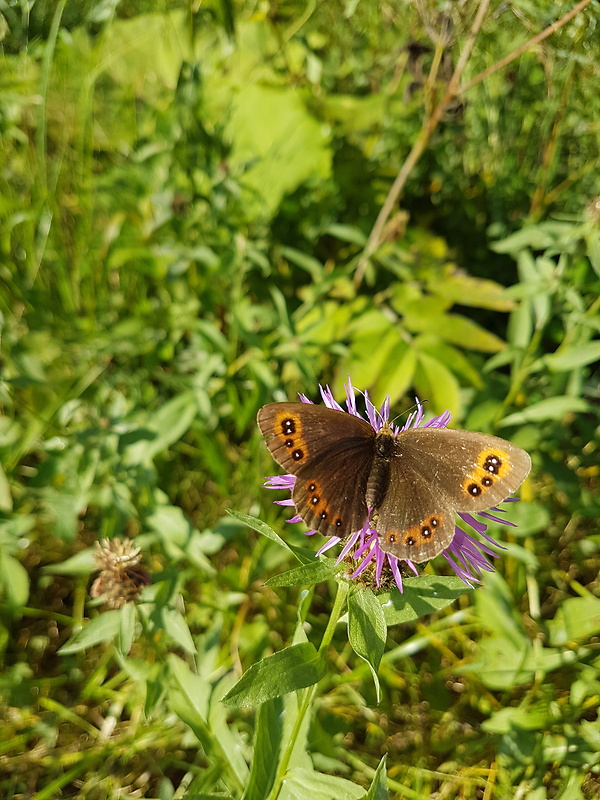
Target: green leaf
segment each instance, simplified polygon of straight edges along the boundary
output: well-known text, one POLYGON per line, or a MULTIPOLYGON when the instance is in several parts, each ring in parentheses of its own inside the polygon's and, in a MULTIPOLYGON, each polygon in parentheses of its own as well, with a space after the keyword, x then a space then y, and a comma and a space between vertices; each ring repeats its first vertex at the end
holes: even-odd
POLYGON ((257 705, 275 697, 313 685, 323 677, 326 671, 324 662, 312 644, 308 642, 291 646, 252 665, 237 683, 223 698, 223 704, 235 706, 257 705))
POLYGON ((3 512, 11 511, 13 507, 13 501, 10 486, 3 467, 0 462, 0 511, 5 511, 3 512))
POLYGON ((380 761, 368 791, 365 796, 365 800, 389 800, 389 794, 387 786, 386 765, 386 756, 384 755, 380 761))
POLYGON ((328 226, 324 229, 324 233, 343 241, 358 245, 360 247, 364 247, 367 240, 363 231, 358 227, 342 224, 335 223, 328 226))
POLYGON ((215 687, 210 700, 208 720, 208 726, 211 734, 217 742, 225 759, 242 788, 247 785, 250 772, 244 755, 247 749, 246 741, 238 729, 230 724, 228 720, 228 711, 219 698, 223 693, 224 689, 231 685, 232 674, 227 674, 215 687))
POLYGON ((587 250, 589 259, 596 274, 600 277, 600 231, 592 229, 587 237, 587 250))
POLYGON ((527 684, 551 671, 577 662, 582 657, 577 651, 546 647, 533 649, 530 641, 525 640, 518 645, 511 639, 500 636, 493 636, 479 642, 476 662, 456 669, 458 673, 474 672, 484 685, 492 689, 503 690, 527 684))
MULTIPOLYGON (((395 342, 392 337, 386 336, 386 340, 391 339, 392 346, 385 361, 382 365, 378 375, 372 383, 365 384, 371 387, 371 394, 376 403, 389 394, 392 404, 405 395, 412 383, 417 362, 417 355, 414 347, 401 340, 400 331, 394 331, 395 342)), ((348 370, 347 374, 355 375, 352 370, 348 370)), ((377 353, 379 353, 379 348, 377 344, 377 353)))
POLYGON ((549 640, 552 645, 560 646, 572 642, 596 636, 600 633, 600 599, 591 595, 583 597, 574 597, 566 599, 559 607, 553 620, 548 620, 549 640))
POLYGON ((350 643, 357 655, 368 663, 375 683, 378 703, 380 702, 380 687, 378 675, 378 670, 384 650, 387 633, 387 627, 384 612, 379 601, 370 589, 359 589, 355 590, 349 598, 348 609, 348 634, 350 643))
POLYGON ((482 721, 481 728, 487 733, 508 734, 516 729, 535 730, 542 730, 552 721, 548 706, 545 702, 514 708, 503 708, 493 714, 487 719, 482 721))
POLYGON ((360 800, 365 797, 365 789, 343 778, 315 772, 306 769, 296 768, 288 773, 279 796, 280 800, 360 800))
POLYGON ((546 530, 550 521, 550 511, 542 504, 521 501, 510 505, 510 521, 514 523, 517 527, 511 529, 511 535, 520 538, 541 532, 546 530))
POLYGON ((560 349, 552 354, 545 356, 543 360, 553 372, 568 371, 600 360, 600 341, 597 340, 560 349))
POLYGON ((569 223, 550 221, 534 225, 529 225, 521 229, 502 240, 492 244, 489 248, 498 253, 516 253, 528 247, 534 250, 542 250, 555 245, 563 239, 568 240, 573 234, 573 226, 569 223))
POLYGON ((191 655, 196 655, 196 650, 193 639, 185 619, 176 609, 164 608, 160 610, 161 624, 168 637, 176 644, 191 655))
POLYGON ((429 400, 435 413, 441 413, 448 409, 452 412, 453 416, 460 416, 461 408, 460 389, 457 379, 442 362, 425 353, 418 353, 418 365, 414 377, 414 381, 418 396, 423 400, 429 400))
POLYGON ((332 559, 321 558, 313 560, 313 562, 287 571, 281 574, 268 579, 265 583, 266 586, 276 587, 293 586, 310 586, 334 578, 344 567, 341 565, 336 566, 332 559))
POLYGON ((304 269, 316 282, 320 279, 323 272, 323 265, 316 259, 294 248, 287 246, 281 247, 281 255, 289 261, 304 269))
POLYGON ((300 185, 310 179, 324 180, 330 175, 332 154, 329 144, 329 134, 321 122, 310 115, 305 105, 303 92, 253 83, 245 80, 236 87, 233 111, 229 112, 228 136, 233 144, 227 159, 234 171, 244 166, 245 212, 250 217, 274 214, 285 194, 290 194, 300 185))
POLYGON ((226 512, 239 521, 285 548, 291 550, 289 546, 273 529, 260 519, 228 508, 226 512))
POLYGON ((211 689, 211 685, 208 680, 192 672, 187 663, 180 657, 171 653, 166 657, 173 683, 170 688, 175 688, 183 695, 183 703, 189 714, 193 713, 197 718, 197 722, 205 726, 207 721, 211 689))
POLYGON ((283 741, 283 732, 284 704, 282 698, 277 697, 262 703, 259 707, 256 717, 253 756, 249 780, 245 791, 242 800, 264 800, 268 795, 274 783, 280 758, 280 752, 283 741))
POLYGON ((0 587, 3 591, 3 600, 8 606, 20 607, 24 606, 27 602, 29 595, 29 577, 26 569, 16 558, 0 550, 0 587))
POLYGON ((486 308, 498 311, 509 311, 514 308, 515 302, 511 297, 507 296, 505 287, 495 281, 478 278, 456 272, 451 274, 445 274, 441 280, 436 274, 428 283, 428 287, 431 292, 458 304, 480 308, 486 308))
POLYGON ((181 393, 166 403, 155 413, 146 420, 144 425, 122 437, 126 463, 149 466, 155 456, 180 439, 190 426, 196 415, 197 408, 193 391, 181 393))
POLYGON ((287 549, 303 564, 313 563, 315 559, 314 552, 306 548, 295 546, 286 542, 269 526, 259 519, 228 508, 226 512, 236 519, 287 549))
POLYGON ((394 625, 412 621, 440 610, 453 602, 467 592, 472 591, 470 587, 457 577, 426 576, 404 579, 403 584, 404 592, 400 593, 397 589, 378 595, 378 599, 383 609, 387 625, 394 625))
POLYGON ((126 603, 121 610, 120 625, 117 641, 117 645, 121 653, 125 656, 130 652, 132 645, 135 632, 136 615, 136 608, 134 603, 126 603))
POLYGON ((76 653, 103 642, 113 641, 119 634, 121 626, 121 610, 110 610, 100 614, 92 619, 80 630, 71 637, 58 651, 63 655, 76 653))
POLYGON ((84 575, 89 574, 97 568, 96 562, 94 556, 94 548, 89 547, 79 552, 62 562, 55 564, 44 566, 43 571, 50 574, 71 575, 84 575))
POLYGON ((537 422, 551 420, 558 422, 566 415, 572 413, 585 413, 589 411, 589 404, 581 398, 569 396, 555 396, 538 402, 521 411, 508 415, 499 422, 500 427, 521 425, 527 422, 537 422))

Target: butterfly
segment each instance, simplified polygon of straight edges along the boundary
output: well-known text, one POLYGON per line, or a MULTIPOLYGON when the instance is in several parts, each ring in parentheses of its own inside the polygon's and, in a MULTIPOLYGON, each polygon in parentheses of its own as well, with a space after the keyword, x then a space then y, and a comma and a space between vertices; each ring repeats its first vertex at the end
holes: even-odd
POLYGON ((505 499, 519 487, 530 471, 531 459, 527 452, 511 443, 495 436, 474 432, 435 427, 410 428, 396 434, 387 422, 377 431, 359 416, 326 407, 303 403, 285 402, 265 405, 258 412, 257 422, 275 461, 296 478, 292 493, 292 499, 301 518, 309 527, 327 536, 345 537, 369 523, 369 527, 377 532, 381 549, 395 557, 420 563, 433 558, 450 545, 455 533, 454 512, 475 513, 489 509, 505 499))

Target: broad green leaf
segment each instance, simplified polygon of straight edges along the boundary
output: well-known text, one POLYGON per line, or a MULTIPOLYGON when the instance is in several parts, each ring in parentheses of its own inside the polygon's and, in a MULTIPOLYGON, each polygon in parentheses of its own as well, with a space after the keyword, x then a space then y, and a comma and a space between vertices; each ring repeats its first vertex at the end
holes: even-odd
POLYGON ((403 594, 396 589, 377 595, 383 609, 387 625, 394 625, 412 621, 440 610, 471 590, 459 577, 427 576, 422 576, 403 580, 403 594))
POLYGON ((600 599, 591 595, 581 597, 574 597, 564 600, 559 607, 554 619, 548 621, 549 639, 550 644, 557 646, 565 645, 570 642, 581 640, 596 636, 600 633, 600 599))
POLYGON ((433 329, 443 340, 467 349, 490 353, 498 352, 505 348, 506 343, 494 334, 480 326, 469 318, 453 314, 445 314, 436 321, 436 325, 433 329))
POLYGON ((131 431, 127 438, 132 442, 128 444, 125 436, 124 443, 125 459, 127 463, 149 466, 157 454, 168 449, 171 445, 178 441, 189 428, 197 413, 197 409, 194 393, 190 391, 180 393, 166 403, 155 413, 147 418, 144 424, 136 431, 131 431))
POLYGON ((288 773, 279 796, 280 800, 360 800, 365 797, 365 790, 361 787, 346 779, 300 768, 296 768, 288 773))
POLYGON ((324 232, 340 240, 352 243, 362 247, 366 244, 366 238, 365 234, 360 228, 349 225, 335 223, 326 227, 324 232))
POLYGON ((430 401, 434 413, 441 413, 447 409, 451 411, 453 416, 460 417, 462 405, 460 395, 460 389, 457 379, 442 362, 425 353, 418 353, 418 360, 414 378, 414 382, 419 398, 430 401))
POLYGON ((365 796, 365 800, 389 800, 389 795, 386 778, 386 763, 387 757, 384 755, 380 761, 368 791, 365 796))
POLYGON ((534 250, 542 250, 553 246, 562 240, 566 241, 573 235, 573 226, 569 223, 551 221, 533 225, 529 225, 501 240, 490 245, 490 249, 499 253, 509 253, 514 254, 526 248, 530 248, 534 250))
POLYGON ((469 358, 457 347, 441 340, 436 334, 421 334, 413 341, 413 346, 416 351, 428 354, 446 366, 453 374, 462 378, 478 388, 484 387, 480 369, 475 367, 469 358))
POLYGON ((169 608, 164 608, 160 610, 161 623, 164 630, 168 637, 178 646, 187 652, 192 655, 196 655, 196 650, 193 639, 185 619, 177 610, 169 608))
MULTIPOLYGON (((350 374, 355 385, 362 387, 373 387, 376 382, 385 378, 390 363, 394 357, 401 359, 402 355, 408 346, 401 336, 401 331, 394 325, 379 311, 372 311, 363 314, 352 328, 352 337, 349 355, 340 366, 338 373, 338 381, 343 383, 350 374)), ((387 389, 383 388, 383 394, 387 393, 387 389)))
POLYGON ((325 117, 333 120, 339 124, 342 130, 350 132, 368 130, 383 123, 385 115, 389 112, 388 107, 389 99, 381 94, 375 92, 361 96, 332 93, 324 93, 320 99, 325 117))
POLYGON ((553 420, 558 422, 566 415, 570 413, 585 413, 589 411, 589 406, 587 402, 579 397, 563 396, 555 396, 537 402, 523 410, 509 415, 502 419, 499 423, 499 427, 514 426, 522 425, 527 422, 538 422, 548 420, 553 420))
POLYGON ((480 308, 486 308, 498 311, 511 311, 515 305, 515 301, 507 295, 505 287, 495 281, 478 278, 456 272, 446 274, 440 279, 438 275, 431 279, 428 285, 430 291, 458 304, 480 308))
POLYGON ((247 785, 250 772, 244 755, 247 749, 245 738, 239 730, 228 722, 229 711, 219 698, 227 688, 231 686, 233 675, 227 673, 215 687, 211 696, 209 708, 208 725, 212 735, 216 740, 225 759, 242 788, 247 785))
POLYGON ((227 513, 242 523, 254 530, 270 539, 285 548, 290 549, 288 544, 269 526, 260 519, 231 509, 227 509, 227 513))
POLYGON ((64 655, 80 652, 97 644, 114 640, 119 635, 121 623, 121 610, 109 610, 98 615, 86 623, 83 628, 76 633, 60 648, 58 652, 64 655))
POLYGON ((180 657, 171 653, 166 657, 173 682, 172 686, 180 691, 188 708, 196 715, 201 723, 206 724, 208 713, 211 690, 211 685, 209 681, 197 674, 193 673, 187 663, 180 657))
POLYGON ((515 729, 536 730, 542 730, 552 721, 548 705, 544 703, 537 703, 533 705, 526 705, 513 708, 503 708, 495 712, 487 719, 482 721, 481 728, 488 733, 507 734, 515 729))
POLYGON ((484 685, 492 689, 503 690, 527 684, 553 670, 576 663, 582 656, 575 651, 546 647, 533 648, 531 642, 527 640, 521 646, 515 646, 513 641, 502 636, 492 636, 479 642, 475 663, 456 669, 460 673, 474 672, 484 685))
POLYGON ((299 705, 303 696, 301 692, 287 693, 283 698, 284 706, 282 742, 289 742, 292 736, 298 733, 289 762, 288 769, 300 768, 312 770, 313 764, 311 757, 307 751, 308 733, 313 721, 313 715, 305 714, 303 718, 299 721, 299 705))
POLYGON ((223 684, 230 685, 229 675, 225 677, 214 689, 208 681, 192 673, 184 662, 173 656, 169 656, 169 668, 177 683, 168 686, 170 692, 169 699, 171 707, 178 715, 193 731, 211 762, 218 764, 223 774, 223 780, 226 785, 233 782, 239 787, 239 795, 246 785, 249 777, 249 771, 242 754, 243 744, 238 733, 227 725, 226 710, 217 697, 223 690, 223 684))
POLYGON ((29 595, 29 576, 24 566, 14 557, 0 550, 0 589, 3 602, 12 607, 23 607, 27 602, 29 595))
POLYGON ((545 356, 543 360, 552 371, 566 371, 590 364, 600 360, 600 341, 596 340, 578 345, 574 345, 566 348, 561 348, 553 354, 545 356))
POLYGON ((378 670, 384 650, 387 633, 387 627, 384 612, 379 601, 371 590, 358 588, 351 594, 348 604, 348 634, 350 643, 357 655, 367 662, 371 670, 377 693, 377 704, 380 700, 380 687, 378 675, 378 670))
POLYGON ((521 501, 517 503, 511 503, 508 519, 518 527, 511 527, 511 536, 515 536, 520 538, 541 532, 546 530, 551 519, 550 512, 547 507, 539 503, 533 503, 521 501))
POLYGON ((279 764, 281 747, 284 741, 283 732, 284 704, 282 698, 277 697, 267 701, 260 705, 256 715, 253 755, 249 779, 242 800, 264 800, 268 795, 273 785, 279 764))
POLYGON ((324 663, 312 644, 308 642, 291 646, 252 665, 237 683, 223 698, 224 704, 234 706, 257 705, 269 699, 313 685, 323 677, 326 671, 324 663))
POLYGON ((228 134, 231 138, 232 146, 228 159, 233 168, 246 167, 243 180, 247 215, 272 215, 277 209, 284 195, 292 193, 299 185, 310 179, 326 180, 330 173, 332 156, 327 129, 308 112, 303 91, 292 92, 287 89, 253 83, 245 83, 237 89, 228 126, 228 134))
MULTIPOLYGON (((365 385, 370 386, 370 393, 376 404, 382 402, 388 393, 392 404, 404 396, 412 384, 417 361, 416 351, 414 347, 402 340, 400 331, 394 328, 394 339, 389 338, 393 346, 388 352, 386 361, 382 364, 378 374, 373 382, 365 385)), ((349 370, 348 374, 354 375, 354 371, 349 370)))
POLYGON ((529 303, 523 301, 510 315, 507 332, 507 338, 510 345, 518 351, 524 351, 530 343, 533 332, 533 321, 532 310, 529 303))
POLYGON ((303 269, 316 281, 320 279, 323 272, 323 265, 317 259, 291 247, 285 246, 281 248, 281 255, 289 261, 303 269))
POLYGON ((310 563, 287 571, 279 575, 274 576, 265 582, 266 586, 276 587, 291 586, 310 586, 333 578, 343 569, 343 565, 336 566, 334 560, 321 558, 322 559, 315 559, 310 563))
POLYGON ((171 556, 175 561, 184 557, 197 567, 204 572, 213 575, 216 571, 202 550, 201 543, 207 539, 193 526, 179 506, 163 505, 158 505, 146 521, 148 527, 158 535, 167 554, 171 556))
POLYGON ((94 548, 89 547, 79 552, 62 562, 45 566, 43 571, 51 574, 70 575, 82 575, 90 573, 97 568, 94 556, 94 548))

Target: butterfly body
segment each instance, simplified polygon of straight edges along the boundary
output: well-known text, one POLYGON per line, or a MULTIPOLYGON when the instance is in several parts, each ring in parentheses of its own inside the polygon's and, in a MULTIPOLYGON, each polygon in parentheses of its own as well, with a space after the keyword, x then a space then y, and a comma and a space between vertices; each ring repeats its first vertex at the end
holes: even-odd
POLYGON ((296 477, 292 498, 300 516, 308 526, 326 535, 344 537, 368 524, 370 528, 377 531, 381 549, 399 558, 420 562, 431 559, 450 544, 454 536, 454 512, 475 513, 493 507, 515 491, 528 474, 531 463, 527 453, 509 442, 491 435, 433 427, 411 428, 396 434, 386 422, 378 432, 362 418, 326 407, 300 403, 274 403, 265 406, 258 412, 258 423, 273 457, 285 469, 296 477))

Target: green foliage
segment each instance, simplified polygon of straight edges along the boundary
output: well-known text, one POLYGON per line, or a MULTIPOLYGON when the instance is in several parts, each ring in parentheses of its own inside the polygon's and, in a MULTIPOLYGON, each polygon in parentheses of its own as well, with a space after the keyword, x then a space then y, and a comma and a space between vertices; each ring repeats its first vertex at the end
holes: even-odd
POLYGON ((469 83, 570 9, 570 4, 493 3, 474 42, 455 102, 447 107, 359 281, 359 263, 383 200, 430 113, 443 96, 473 24, 474 4, 336 4, 155 3, 105 0, 0 2, 0 664, 1 796, 103 800, 126 795, 277 800, 286 798, 557 797, 589 800, 600 793, 598 406, 600 243, 597 194, 600 43, 596 0, 547 39, 479 82, 469 83), (348 375, 379 404, 388 393, 399 415, 419 396, 433 415, 449 408, 464 427, 501 432, 532 452, 535 472, 509 514, 519 527, 489 532, 508 547, 495 573, 473 592, 439 560, 398 589, 374 590, 374 568, 350 588, 347 562, 313 554, 319 547, 289 526, 281 536, 283 513, 259 487, 272 467, 253 423, 260 405, 302 392, 317 400, 316 383, 329 383, 339 398, 348 375), (88 598, 96 541, 134 538, 153 583, 133 568, 126 575, 136 600, 114 609, 88 598))

